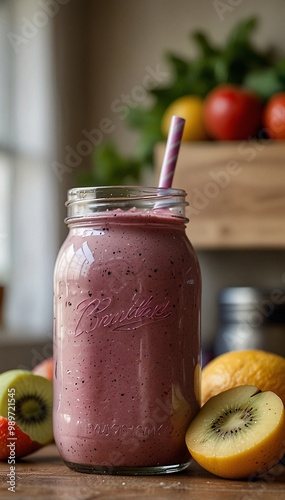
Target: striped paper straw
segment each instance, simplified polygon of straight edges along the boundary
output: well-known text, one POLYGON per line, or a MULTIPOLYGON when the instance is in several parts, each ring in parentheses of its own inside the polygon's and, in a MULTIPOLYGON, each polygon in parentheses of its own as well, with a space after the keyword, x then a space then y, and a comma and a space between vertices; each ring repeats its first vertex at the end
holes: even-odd
POLYGON ((172 118, 164 156, 161 172, 159 180, 159 187, 165 188, 169 188, 171 187, 178 156, 183 132, 185 123, 185 119, 177 116, 173 116, 172 118))

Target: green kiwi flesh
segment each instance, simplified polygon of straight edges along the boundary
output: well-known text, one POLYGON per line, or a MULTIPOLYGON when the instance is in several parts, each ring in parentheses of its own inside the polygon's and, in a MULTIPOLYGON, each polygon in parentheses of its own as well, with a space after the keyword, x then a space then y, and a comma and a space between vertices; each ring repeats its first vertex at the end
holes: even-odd
POLYGON ((22 431, 29 435, 31 439, 43 445, 47 444, 53 440, 52 414, 53 396, 53 386, 51 381, 41 376, 32 373, 26 370, 15 369, 0 374, 0 415, 11 420, 15 421, 22 431))

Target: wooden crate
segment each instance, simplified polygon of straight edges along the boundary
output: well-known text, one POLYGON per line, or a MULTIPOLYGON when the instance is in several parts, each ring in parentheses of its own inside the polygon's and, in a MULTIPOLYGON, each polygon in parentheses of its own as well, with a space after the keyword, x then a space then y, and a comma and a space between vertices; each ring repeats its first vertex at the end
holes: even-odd
MULTIPOLYGON (((246 142, 206 142, 182 144, 180 151, 173 183, 173 187, 179 187, 185 189, 188 194, 187 199, 189 203, 187 214, 190 219, 187 229, 189 237, 196 248, 201 249, 257 248, 270 249, 285 248, 285 141, 248 141, 246 142)), ((166 144, 158 144, 155 153, 156 177, 158 179, 166 144)))

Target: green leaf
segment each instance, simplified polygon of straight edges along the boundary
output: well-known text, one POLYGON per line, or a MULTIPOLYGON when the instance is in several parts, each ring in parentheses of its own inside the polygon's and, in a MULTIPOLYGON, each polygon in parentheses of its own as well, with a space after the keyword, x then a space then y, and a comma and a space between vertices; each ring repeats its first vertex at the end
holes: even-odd
POLYGON ((128 125, 133 128, 141 128, 148 125, 149 121, 149 112, 151 112, 152 111, 144 108, 130 108, 129 110, 129 114, 127 118, 128 125))
POLYGON ((160 103, 156 103, 152 108, 134 108, 130 109, 127 121, 129 126, 140 129, 151 127, 153 123, 161 119, 162 114, 165 107, 158 104, 160 103))
MULTIPOLYGON (((183 89, 182 91, 181 87, 185 88, 184 84, 183 86, 184 79, 180 79, 182 80, 178 80, 174 81, 170 87, 160 88, 154 89, 150 91, 151 93, 156 99, 157 106, 159 106, 160 110, 165 110, 168 105, 183 94, 183 89)), ((188 95, 189 91, 188 87, 186 92, 188 95)))
POLYGON ((161 132, 160 127, 160 122, 157 126, 152 129, 145 129, 140 135, 137 147, 136 147, 138 158, 140 158, 142 164, 149 164, 153 165, 153 154, 154 148, 156 144, 164 139, 161 132))
POLYGON ((285 78, 285 59, 280 59, 276 64, 276 71, 283 85, 283 90, 285 90, 284 88, 285 78))
POLYGON ((267 68, 260 70, 250 72, 246 77, 244 83, 245 86, 260 96, 262 100, 267 101, 270 97, 270 96, 277 92, 283 91, 285 87, 278 74, 277 69, 273 67, 271 68, 267 68))
POLYGON ((235 47, 248 44, 251 35, 256 28, 258 24, 258 18, 255 16, 243 21, 242 21, 235 26, 229 34, 226 46, 235 46, 235 47))
POLYGON ((184 76, 188 74, 189 70, 189 62, 182 59, 182 58, 175 55, 171 53, 166 53, 165 55, 166 61, 167 59, 171 66, 174 71, 174 75, 177 75, 179 78, 184 76))
MULTIPOLYGON (((122 185, 122 184, 139 180, 141 170, 142 166, 140 161, 135 158, 131 157, 128 158, 121 155, 114 144, 110 142, 111 143, 103 144, 97 148, 94 157, 94 163, 89 182, 96 186, 109 185, 122 185)), ((88 180, 85 173, 85 180, 88 180)))
POLYGON ((200 51, 200 57, 203 58, 207 58, 217 54, 217 49, 210 43, 206 34, 200 31, 197 31, 192 34, 191 33, 191 38, 194 40, 200 51))

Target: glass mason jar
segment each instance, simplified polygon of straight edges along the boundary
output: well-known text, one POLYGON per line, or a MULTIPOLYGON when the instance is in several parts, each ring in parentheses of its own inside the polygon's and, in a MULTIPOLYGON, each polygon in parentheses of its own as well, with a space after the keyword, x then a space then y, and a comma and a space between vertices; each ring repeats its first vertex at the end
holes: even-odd
POLYGON ((63 459, 69 467, 81 472, 119 474, 158 474, 183 470, 190 464, 190 458, 185 443, 185 433, 190 422, 197 413, 200 403, 200 316, 201 282, 199 263, 185 232, 185 200, 186 192, 177 189, 130 187, 103 187, 99 188, 76 188, 69 191, 67 200, 69 234, 59 253, 55 267, 54 290, 55 325, 54 330, 54 433, 56 444, 63 459))

